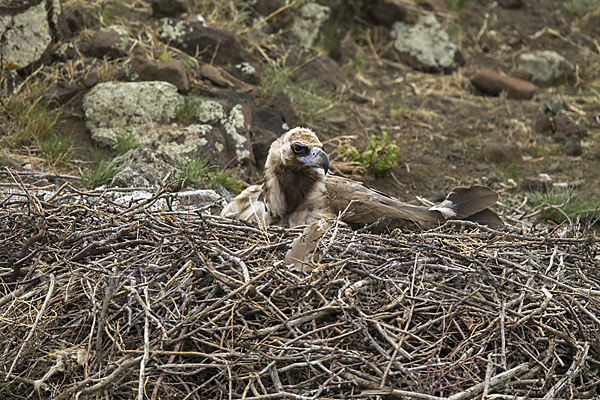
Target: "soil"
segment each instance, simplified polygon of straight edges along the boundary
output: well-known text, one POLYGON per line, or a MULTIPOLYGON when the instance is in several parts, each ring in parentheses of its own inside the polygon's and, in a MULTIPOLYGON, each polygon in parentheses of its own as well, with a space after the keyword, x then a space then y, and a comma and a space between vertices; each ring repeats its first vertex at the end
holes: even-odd
MULTIPOLYGON (((600 63, 598 42, 593 39, 600 37, 600 14, 596 10, 582 16, 568 11, 563 3, 549 0, 527 0, 521 9, 505 9, 491 0, 472 0, 463 10, 437 15, 467 62, 451 75, 420 73, 400 63, 398 57, 390 50, 392 41, 386 28, 369 24, 361 19, 347 26, 337 57, 348 73, 348 83, 340 97, 343 102, 324 118, 306 123, 318 133, 328 152, 335 156, 339 136, 354 135, 353 145, 359 149, 367 146, 367 137, 373 134, 380 138, 383 131, 403 146, 389 178, 381 179, 357 176, 371 186, 407 201, 414 201, 417 195, 436 201, 456 185, 498 181, 493 187, 512 197, 519 192, 514 183, 546 172, 557 182, 580 185, 580 190, 597 197, 600 192, 600 100, 598 96, 600 63), (513 100, 482 95, 472 86, 468 77, 479 69, 486 67, 509 74, 515 69, 515 61, 520 53, 535 50, 555 50, 578 66, 577 79, 556 87, 540 89, 533 100, 513 100), (550 101, 573 106, 566 113, 586 127, 589 135, 582 140, 583 155, 577 157, 567 156, 562 144, 554 142, 550 134, 537 131, 536 124, 543 115, 542 106, 550 101), (347 66, 359 59, 359 67, 353 70, 347 66)), ((74 159, 91 161, 93 144, 83 122, 81 99, 77 98, 67 106, 72 113, 59 128, 76 139, 74 159)), ((131 7, 131 12, 122 14, 117 21, 138 27, 149 18, 131 7)), ((10 153, 26 161, 27 150, 12 148, 10 153)), ((58 173, 75 173, 82 166, 73 164, 58 173)), ((247 176, 242 179, 250 182, 259 176, 247 176)), ((50 168, 42 163, 35 168, 42 170, 50 168)), ((8 115, 0 117, 6 124, 8 115)))

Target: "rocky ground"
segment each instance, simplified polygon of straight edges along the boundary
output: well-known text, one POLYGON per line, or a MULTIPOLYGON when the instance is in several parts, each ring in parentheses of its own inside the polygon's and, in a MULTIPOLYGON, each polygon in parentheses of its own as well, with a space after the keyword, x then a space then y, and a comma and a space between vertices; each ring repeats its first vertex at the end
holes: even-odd
POLYGON ((483 182, 505 192, 504 207, 520 203, 528 190, 549 187, 552 183, 573 188, 587 209, 600 198, 599 91, 599 16, 596 0, 565 2, 534 0, 474 1, 297 1, 286 3, 278 0, 238 1, 71 1, 49 4, 38 0, 27 3, 11 2, 2 7, 3 20, 2 127, 2 165, 16 170, 78 176, 92 173, 99 163, 138 147, 117 162, 130 166, 112 185, 146 186, 156 184, 170 171, 175 177, 182 164, 202 156, 247 183, 258 179, 270 142, 287 128, 303 124, 316 130, 333 159, 334 172, 353 176, 406 201, 415 201, 416 195, 438 201, 453 185, 483 182), (25 21, 40 20, 30 39, 25 21), (367 171, 382 166, 384 170, 374 174, 367 171))

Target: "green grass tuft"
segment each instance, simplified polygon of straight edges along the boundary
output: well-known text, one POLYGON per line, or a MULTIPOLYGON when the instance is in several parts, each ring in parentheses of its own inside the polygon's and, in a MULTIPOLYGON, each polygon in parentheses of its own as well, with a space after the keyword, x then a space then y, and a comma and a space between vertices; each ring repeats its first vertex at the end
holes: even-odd
POLYGON ((115 151, 117 155, 122 155, 131 150, 139 147, 139 143, 138 139, 134 133, 127 131, 116 135, 117 143, 116 148, 115 146, 115 151))
POLYGON ((94 170, 91 174, 85 173, 82 174, 80 180, 81 184, 86 187, 93 188, 108 184, 112 181, 116 174, 123 170, 124 167, 121 165, 119 159, 113 159, 109 161, 102 159, 97 162, 94 170))
POLYGON ((34 103, 29 105, 24 102, 13 100, 9 101, 7 105, 7 110, 11 113, 14 118, 13 128, 14 132, 13 136, 15 146, 28 145, 36 141, 42 141, 50 139, 54 136, 57 125, 66 117, 60 110, 51 109, 40 97, 34 103))
POLYGON ((216 166, 211 165, 207 160, 201 158, 188 161, 180 161, 178 168, 179 173, 178 176, 182 180, 180 188, 182 189, 190 185, 198 183, 204 184, 207 189, 213 189, 217 183, 221 185, 234 194, 239 194, 242 190, 242 185, 238 180, 227 171, 221 172, 216 172, 216 166))
POLYGON ((446 0, 446 5, 449 11, 461 11, 465 9, 472 1, 473 0, 446 0))
POLYGON ((61 135, 45 139, 38 141, 43 154, 53 166, 62 166, 67 164, 72 157, 72 152, 73 140, 69 137, 61 135))
POLYGON ((559 224, 567 220, 567 217, 573 221, 579 217, 581 220, 585 220, 598 217, 600 211, 599 204, 600 204, 598 196, 577 194, 571 188, 554 188, 546 193, 540 192, 531 192, 529 195, 529 204, 535 208, 540 208, 545 209, 540 214, 543 219, 559 224))

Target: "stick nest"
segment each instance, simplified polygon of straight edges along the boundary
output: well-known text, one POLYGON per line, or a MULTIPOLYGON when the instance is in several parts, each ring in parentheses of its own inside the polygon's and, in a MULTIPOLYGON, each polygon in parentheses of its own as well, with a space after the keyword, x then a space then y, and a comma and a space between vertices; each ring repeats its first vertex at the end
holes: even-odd
POLYGON ((318 267, 309 275, 288 268, 282 260, 291 243, 302 231, 251 226, 214 216, 213 204, 194 206, 181 200, 175 208, 173 194, 160 191, 142 200, 118 201, 118 191, 81 192, 67 185, 54 193, 42 193, 22 185, 0 199, 0 378, 4 395, 61 399, 90 396, 103 399, 158 398, 203 399, 415 398, 419 399, 518 398, 590 398, 600 395, 600 272, 597 239, 575 232, 562 238, 556 231, 522 233, 511 227, 495 231, 456 221, 431 232, 376 235, 354 232, 335 223, 320 243, 318 267))

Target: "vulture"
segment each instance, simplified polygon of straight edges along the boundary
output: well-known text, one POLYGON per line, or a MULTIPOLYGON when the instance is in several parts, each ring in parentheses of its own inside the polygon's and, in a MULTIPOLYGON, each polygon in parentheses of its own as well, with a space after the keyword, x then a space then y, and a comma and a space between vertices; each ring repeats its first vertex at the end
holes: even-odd
POLYGON ((309 264, 306 260, 316 246, 315 242, 326 232, 330 220, 338 217, 353 229, 359 229, 367 226, 374 232, 379 233, 399 228, 405 230, 428 230, 439 226, 449 219, 467 220, 497 228, 504 224, 499 216, 488 208, 498 200, 498 194, 486 186, 476 185, 454 188, 443 202, 430 208, 404 203, 395 198, 368 188, 359 182, 328 174, 329 159, 315 133, 306 128, 298 127, 290 130, 272 143, 266 161, 263 181, 246 189, 224 208, 220 215, 263 225, 276 225, 287 227, 307 226, 302 236, 297 239, 286 257, 287 262, 301 267, 309 264))

